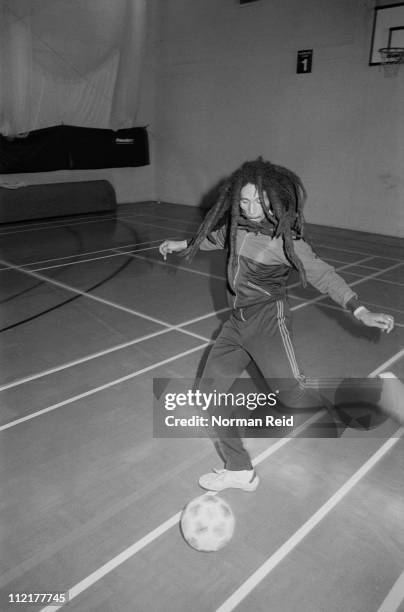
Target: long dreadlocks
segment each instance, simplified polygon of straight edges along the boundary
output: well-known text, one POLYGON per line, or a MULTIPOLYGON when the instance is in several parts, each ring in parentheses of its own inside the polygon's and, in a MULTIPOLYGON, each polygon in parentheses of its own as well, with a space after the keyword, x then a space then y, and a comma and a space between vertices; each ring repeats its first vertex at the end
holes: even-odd
POLYGON ((189 245, 181 254, 190 261, 199 249, 200 245, 207 235, 223 220, 227 231, 227 241, 229 246, 228 269, 229 284, 232 285, 237 265, 236 253, 236 237, 240 214, 240 196, 242 188, 248 183, 256 185, 261 205, 268 221, 274 226, 273 233, 274 238, 282 237, 285 255, 293 267, 298 270, 303 286, 306 286, 306 276, 302 263, 294 251, 293 237, 302 238, 304 224, 303 207, 306 196, 306 192, 300 178, 290 170, 260 159, 246 162, 228 177, 221 186, 217 203, 210 209, 189 245), (264 191, 268 197, 272 214, 265 205, 264 191))

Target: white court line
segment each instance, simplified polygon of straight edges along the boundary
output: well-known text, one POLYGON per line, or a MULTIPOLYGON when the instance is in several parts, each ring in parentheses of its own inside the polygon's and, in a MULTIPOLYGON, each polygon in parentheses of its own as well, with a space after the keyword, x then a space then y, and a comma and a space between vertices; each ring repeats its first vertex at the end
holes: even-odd
POLYGON ((395 437, 391 438, 384 443, 327 501, 280 547, 215 611, 218 612, 230 612, 236 608, 269 574, 337 505, 370 471, 394 446, 404 434, 404 428, 400 428, 395 437))
MULTIPOLYGON (((317 246, 324 247, 344 252, 345 251, 356 254, 368 255, 363 261, 369 260, 378 257, 394 261, 402 261, 396 258, 387 258, 380 256, 363 252, 334 247, 319 243, 317 246)), ((346 262, 342 260, 324 257, 324 259, 350 265, 360 265, 360 262, 346 262)), ((71 225, 79 225, 82 223, 73 222, 68 224, 58 225, 52 225, 42 226, 38 229, 43 229, 47 227, 68 227, 71 225)), ((127 219, 149 216, 144 214, 137 215, 135 214, 128 214, 127 216, 119 218, 127 219)), ((164 226, 157 226, 152 221, 146 224, 166 229, 174 229, 164 226)), ((60 259, 66 259, 64 258, 54 258, 56 259, 44 260, 35 263, 44 263, 50 261, 56 261, 60 259)), ((186 225, 199 224, 199 222, 190 220, 192 221, 185 221, 186 225)), ((88 254, 112 250, 114 246, 109 249, 105 249, 101 251, 88 252, 88 254)), ((100 219, 95 218, 90 221, 85 220, 84 223, 95 222, 99 221, 100 219)), ((167 217, 159 216, 159 218, 166 219, 173 222, 173 217, 167 217)), ((116 216, 107 218, 105 216, 102 220, 107 220, 116 219, 116 216)), ((114 248, 126 248, 133 245, 129 244, 114 248)), ((149 243, 157 242, 162 239, 146 241, 145 243, 149 243)), ((67 256, 66 258, 78 257, 80 255, 74 255, 72 256, 67 256)), ((371 269, 378 270, 380 269, 370 266, 366 266, 371 269)), ((177 231, 185 231, 186 228, 180 229, 177 231)), ((185 223, 182 219, 180 220, 175 220, 180 222, 185 223)), ((36 265, 34 264, 24 264, 24 266, 29 265, 36 265)), ((388 283, 393 281, 384 281, 388 283)), ((145 244, 143 243, 137 243, 140 244, 145 244)))
MULTIPOLYGON (((387 279, 377 278, 377 282, 380 282, 400 287, 404 287, 404 283, 402 283, 395 281, 389 280, 387 279)), ((350 275, 360 277, 364 276, 361 273, 350 271, 350 275)), ((380 268, 374 268, 376 267, 370 268, 369 266, 369 269, 375 270, 379 270, 380 272, 380 268)))
MULTIPOLYGON (((181 518, 182 510, 172 516, 153 530, 148 533, 142 538, 126 549, 81 581, 68 590, 70 602, 81 593, 89 588, 105 576, 113 571, 120 565, 150 544, 177 524, 181 518)), ((282 438, 254 459, 253 464, 257 465, 284 446, 292 439, 301 433, 322 414, 317 413, 311 417, 304 423, 295 429, 292 435, 288 438, 282 438)), ((63 607, 63 605, 58 606, 47 606, 39 611, 41 612, 55 612, 63 607)), ((205 493, 207 494, 216 495, 216 492, 205 493)))
MULTIPOLYGON (((184 353, 180 353, 155 364, 134 372, 130 374, 83 393, 69 398, 46 408, 32 413, 21 418, 11 421, 4 425, 0 426, 0 432, 49 412, 63 406, 67 405, 85 397, 87 397, 125 381, 133 378, 148 371, 182 357, 186 354, 200 350, 213 343, 213 339, 208 341, 189 350, 184 353)), ((404 348, 391 358, 385 362, 370 374, 369 377, 373 377, 387 368, 404 355, 404 348)), ((192 320, 186 324, 196 322, 205 317, 203 316, 192 320)), ((30 380, 41 377, 42 373, 31 376, 30 380)), ((223 312, 229 309, 227 308, 215 312, 223 312)), ((20 383, 18 381, 14 384, 10 383, 14 386, 20 383)), ((21 382, 25 382, 24 378, 21 382)))
POLYGON ((214 341, 210 341, 192 348, 156 363, 150 365, 137 371, 104 384, 98 387, 72 397, 26 416, 10 422, 4 425, 0 426, 0 432, 37 417, 55 410, 56 409, 97 393, 138 376, 156 368, 193 353, 210 345, 214 341))
MULTIPOLYGON (((152 244, 165 239, 163 237, 158 239, 145 241, 136 243, 132 243, 125 245, 115 247, 111 247, 104 249, 93 251, 84 251, 78 254, 65 256, 35 261, 36 262, 27 262, 20 265, 23 270, 29 266, 35 266, 40 264, 57 262, 60 261, 77 258, 90 255, 95 255, 101 253, 107 253, 111 251, 115 248, 124 248, 135 247, 140 246, 146 244, 152 244)), ((9 269, 7 268, 0 268, 0 271, 9 269)))
MULTIPOLYGON (((181 270, 189 272, 193 272, 197 274, 220 280, 226 280, 227 277, 208 273, 192 268, 168 263, 164 261, 160 261, 143 256, 133 255, 134 258, 152 262, 160 265, 164 265, 181 270)), ((373 258, 373 255, 354 262, 347 263, 339 260, 333 260, 339 263, 344 263, 345 265, 335 268, 336 271, 341 271, 356 266, 373 258)), ((121 249, 126 247, 115 247, 110 250, 127 254, 135 253, 139 251, 121 251, 121 249)), ((394 282, 382 279, 377 279, 377 281, 400 286, 404 286, 404 284, 394 282)), ((301 282, 297 282, 291 285, 287 285, 288 289, 298 286, 300 286, 301 282)), ((363 278, 362 274, 350 272, 350 274, 363 278)), ((380 272, 380 268, 369 268, 379 272, 380 272)))
MULTIPOLYGON (((6 236, 15 234, 31 232, 36 231, 45 231, 49 229, 56 229, 72 227, 91 224, 96 223, 102 223, 112 221, 118 221, 121 219, 116 216, 104 217, 97 218, 92 218, 87 220, 77 221, 73 221, 66 223, 52 223, 41 225, 37 225, 34 227, 24 226, 28 229, 15 229, 0 231, 0 236, 6 236)), ((120 218, 125 220, 125 216, 120 218)))
MULTIPOLYGON (((24 266, 29 265, 35 265, 33 264, 25 264, 21 266, 18 266, 10 264, 6 267, 0 268, 0 272, 18 269, 18 271, 35 272, 51 269, 65 267, 82 264, 88 262, 94 261, 121 256, 125 255, 125 252, 119 252, 115 249, 111 248, 104 251, 110 252, 111 251, 115 251, 106 255, 96 257, 84 259, 80 259, 76 261, 70 262, 66 262, 58 264, 36 268, 28 268, 24 266)), ((135 249, 131 252, 141 252, 158 248, 158 245, 153 245, 153 246, 141 248, 142 249, 135 249)), ((161 239, 154 241, 147 241, 150 242, 160 242, 161 239)))
POLYGON ((380 255, 371 254, 367 252, 360 251, 349 249, 331 246, 327 244, 321 243, 316 243, 314 242, 316 247, 320 247, 343 252, 351 253, 361 255, 371 255, 375 259, 384 259, 394 261, 403 261, 402 258, 394 257, 390 257, 392 256, 387 257, 380 255))
MULTIPOLYGON (((343 252, 347 252, 362 255, 370 255, 374 258, 380 257, 384 259, 397 260, 400 258, 390 257, 386 257, 352 249, 347 249, 343 247, 338 247, 332 246, 327 243, 317 243, 315 239, 311 240, 309 237, 309 243, 313 242, 319 247, 329 248, 329 249, 343 252)), ((175 222, 184 223, 184 220, 183 218, 175 218, 162 215, 158 214, 159 219, 165 219, 170 221, 174 220, 175 222)), ((195 220, 194 221, 190 220, 186 221, 185 222, 189 223, 200 224, 202 220, 199 221, 195 220)), ((152 213, 140 213, 139 216, 152 216, 152 213)), ((328 227, 324 226, 326 229, 330 229, 328 227)), ((310 229, 309 227, 308 233, 310 233, 310 229)), ((340 263, 345 263, 344 261, 340 263)), ((307 224, 310 226, 310 223, 307 224)))
POLYGON ((389 359, 387 360, 369 375, 370 378, 376 377, 377 375, 386 370, 392 365, 399 360, 404 357, 404 349, 402 349, 399 351, 389 359))
MULTIPOLYGON (((148 257, 138 256, 135 253, 134 258, 149 261, 164 266, 168 266, 197 274, 222 280, 226 280, 226 276, 215 275, 184 266, 179 266, 165 262, 156 260, 150 260, 148 257)), ((360 280, 348 283, 350 287, 372 278, 376 277, 382 273, 388 271, 403 264, 398 263, 382 271, 379 269, 374 269, 378 271, 365 277, 361 277, 360 280)), ((367 256, 355 262, 346 263, 346 264, 335 269, 339 272, 350 268, 365 262, 374 257, 375 256, 367 256)), ((325 299, 329 297, 328 295, 321 295, 311 300, 306 301, 302 304, 294 307, 290 310, 297 310, 311 304, 325 299)), ((300 281, 299 281, 287 286, 288 291, 293 288, 301 285, 300 281)), ((297 296, 290 295, 296 299, 302 299, 297 296)), ((120 248, 114 248, 113 251, 118 251, 120 248)), ((126 254, 131 254, 131 252, 126 252, 126 254)), ((342 308, 336 308, 339 310, 342 308)))
POLYGON ((398 612, 400 606, 404 599, 404 570, 403 572, 396 581, 389 593, 376 612, 398 612))
MULTIPOLYGON (((119 216, 111 216, 107 217, 105 216, 98 218, 94 217, 87 220, 77 220, 65 223, 50 223, 41 225, 37 224, 33 227, 28 224, 20 227, 25 227, 28 229, 13 229, 0 231, 0 236, 6 236, 14 234, 31 232, 34 231, 41 231, 49 229, 56 229, 72 227, 96 223, 100 223, 112 221, 126 221, 137 220, 137 214, 123 214, 119 216)), ((195 222, 190 222, 190 224, 195 224, 195 222)))
MULTIPOLYGON (((376 255, 368 252, 360 251, 338 247, 331 246, 328 244, 320 243, 316 243, 316 241, 312 241, 315 247, 326 248, 337 251, 341 252, 345 252, 365 256, 373 259, 378 258, 385 259, 393 261, 402 261, 402 259, 395 257, 385 257, 380 255, 376 255)), ((184 221, 179 219, 174 221, 180 223, 184 223, 187 225, 200 225, 200 223, 196 221, 184 221)), ((162 227, 151 222, 146 224, 156 227, 162 227)), ((174 219, 166 217, 159 216, 159 218, 165 218, 171 221, 174 219)))
MULTIPOLYGON (((404 264, 404 262, 399 262, 389 267, 384 270, 379 271, 366 276, 351 283, 349 283, 349 286, 352 287, 362 283, 370 279, 376 278, 378 276, 384 273, 392 270, 404 264)), ((310 304, 316 303, 329 297, 328 294, 326 295, 319 296, 308 301, 303 304, 294 307, 295 311, 310 304)))
MULTIPOLYGON (((116 257, 125 255, 125 253, 114 252, 107 255, 79 260, 78 261, 61 263, 49 266, 36 268, 21 268, 21 270, 29 270, 35 272, 58 268, 82 264, 89 262, 96 261, 104 259, 116 257)), ((136 249, 136 252, 141 252, 151 250, 158 248, 157 246, 151 246, 138 249, 136 249)))
MULTIPOLYGON (((389 260, 394 261, 402 261, 402 259, 395 257, 385 257, 381 255, 377 255, 367 252, 340 247, 330 246, 329 244, 317 243, 314 239, 313 241, 309 240, 317 247, 321 247, 326 248, 337 251, 351 253, 370 257, 371 258, 380 258, 389 260)), ((193 221, 185 221, 182 219, 175 219, 176 223, 185 223, 188 225, 194 224, 199 226, 201 222, 193 221)), ((159 220, 164 218, 170 221, 174 220, 172 217, 164 217, 159 214, 159 220)), ((153 225, 153 221, 148 224, 153 225)), ((157 224, 155 227, 159 227, 157 224)))
POLYGON ((64 226, 68 226, 72 223, 74 224, 82 221, 86 222, 86 221, 107 219, 108 220, 117 218, 117 215, 106 211, 107 212, 90 213, 86 215, 81 215, 67 216, 65 222, 60 219, 63 217, 54 218, 56 217, 36 221, 34 220, 23 223, 17 222, 11 223, 9 228, 4 228, 4 232, 0 229, 0 235, 9 230, 24 228, 37 228, 42 229, 48 227, 53 227, 55 224, 64 226))
MULTIPOLYGON (((230 309, 226 307, 186 321, 176 326, 170 326, 161 330, 145 335, 135 339, 103 350, 54 367, 10 382, 0 386, 0 392, 40 378, 89 361, 133 345, 172 331, 181 331, 182 326, 187 326, 217 315, 230 309)), ((210 338, 199 337, 207 342, 211 342, 210 338)))
MULTIPOLYGON (((139 312, 135 310, 97 296, 93 295, 72 287, 64 283, 49 278, 30 270, 22 269, 9 263, 4 260, 0 260, 0 263, 6 265, 15 270, 38 279, 44 281, 68 291, 122 311, 134 315, 165 327, 176 329, 176 326, 173 326, 161 320, 139 312)), ((196 333, 183 329, 178 329, 180 332, 202 340, 206 340, 206 338, 196 333)))
MULTIPOLYGON (((381 312, 385 310, 389 312, 394 311, 401 313, 402 311, 389 307, 382 306, 373 304, 373 305, 366 301, 361 300, 361 304, 368 306, 373 306, 377 308, 381 312)), ((326 303, 321 304, 321 308, 332 309, 341 312, 341 307, 326 303)), ((297 296, 293 294, 289 294, 290 298, 301 301, 304 301, 304 298, 297 296)), ((404 324, 395 322, 393 327, 404 327, 404 324)), ((291 310, 292 310, 296 307, 292 307, 291 310)))
POLYGON ((226 277, 205 272, 192 268, 184 266, 173 264, 168 263, 164 261, 161 261, 142 256, 139 256, 132 253, 137 253, 134 251, 121 252, 119 248, 114 248, 113 250, 124 254, 129 255, 136 259, 140 259, 144 261, 147 261, 153 264, 156 263, 157 265, 166 266, 188 272, 190 272, 207 277, 225 281, 226 277))
MULTIPOLYGON (((193 335, 205 341, 210 340, 200 335, 196 335, 189 331, 181 329, 184 326, 189 325, 206 317, 204 316, 175 326, 173 326, 163 322, 159 322, 160 325, 165 325, 166 329, 162 331, 152 333, 137 339, 98 352, 54 367, 10 382, 0 386, 0 392, 19 385, 24 384, 45 376, 50 375, 93 359, 127 347, 139 342, 170 331, 179 331, 193 335)), ((192 272, 206 276, 210 276, 209 274, 184 267, 180 267, 189 272, 192 272)), ((157 263, 174 267, 179 267, 172 264, 157 261, 157 263)), ((228 307, 214 313, 213 314, 218 314, 230 309, 228 307)), ((289 286, 289 288, 299 285, 299 282, 289 286)), ((354 264, 350 263, 342 267, 345 268, 354 264)), ((22 268, 18 268, 18 271, 26 271, 22 268)), ((225 280, 225 277, 214 277, 225 280)), ((86 294, 85 297, 94 297, 86 294)), ((145 316, 138 313, 137 316, 145 316)), ((208 317, 213 315, 211 314, 205 316, 208 317)), ((51 283, 56 281, 49 280, 51 283)), ((149 247, 153 249, 158 247, 149 247)), ((291 310, 296 309, 294 306, 291 310)), ((35 272, 31 270, 27 272, 35 272)))
MULTIPOLYGON (((67 223, 58 225, 49 224, 36 228, 39 230, 47 229, 49 227, 55 228, 60 227, 67 227, 89 223, 93 223, 106 220, 117 220, 136 219, 140 216, 147 216, 147 214, 126 213, 119 216, 112 216, 108 218, 104 217, 99 220, 95 217, 87 221, 67 223)), ((332 246, 322 243, 317 243, 313 239, 313 243, 317 247, 322 247, 341 252, 347 252, 361 255, 370 256, 373 258, 380 258, 395 261, 403 261, 399 258, 393 257, 386 257, 362 251, 332 246)), ((189 225, 200 225, 200 221, 184 220, 171 217, 167 217, 159 215, 159 218, 174 221, 177 223, 189 225)), ((7 235, 11 233, 17 233, 29 231, 33 231, 31 228, 26 230, 19 230, 7 232, 0 232, 0 235, 7 235)), ((170 229, 165 226, 154 225, 152 222, 146 224, 157 227, 162 227, 165 229, 170 229)))
MULTIPOLYGON (((151 217, 150 221, 154 221, 157 213, 141 213, 120 211, 118 206, 116 215, 107 212, 103 213, 96 213, 84 216, 76 215, 73 218, 67 219, 64 223, 57 219, 52 220, 50 217, 47 221, 33 221, 29 223, 19 224, 15 227, 0 229, 0 236, 10 233, 18 233, 22 231, 40 230, 52 228, 68 227, 78 225, 84 225, 90 223, 101 221, 135 219, 139 217, 151 217), (28 228, 23 230, 20 228, 28 228)), ((185 220, 182 218, 169 217, 158 214, 158 218, 181 223, 200 224, 202 220, 185 220)))
MULTIPOLYGON (((181 511, 168 519, 125 550, 69 589, 69 601, 73 600, 81 593, 89 588, 105 576, 113 571, 120 565, 150 544, 173 527, 178 524, 181 516, 181 511)), ((283 438, 279 440, 255 458, 253 462, 254 466, 259 464, 287 444, 311 424, 320 418, 325 412, 321 411, 313 415, 304 423, 294 430, 293 434, 287 438, 283 438)), ((401 356, 404 352, 404 350, 379 366, 379 367, 369 374, 369 377, 374 377, 384 370, 401 356)), ((381 457, 379 449, 375 455, 358 470, 344 485, 345 486, 378 454, 375 464, 381 457)), ((64 606, 60 606, 47 606, 39 611, 41 612, 55 612, 64 606)), ((320 509, 314 516, 314 517, 345 487, 341 487, 333 497, 325 504, 320 509)), ((399 437, 396 439, 390 439, 382 448, 387 444, 392 442, 391 447, 398 441, 399 437)))
MULTIPOLYGON (((55 367, 50 369, 33 374, 23 378, 12 381, 0 387, 0 392, 7 389, 23 384, 74 366, 100 356, 104 356, 111 352, 121 349, 141 341, 141 339, 136 339, 128 343, 124 343, 99 352, 55 367)), ((203 319, 205 315, 175 326, 162 322, 158 324, 165 326, 166 331, 179 331, 196 337, 205 341, 210 341, 203 336, 195 334, 186 330, 181 329, 182 327, 203 319)), ((311 300, 290 308, 294 311, 312 303, 311 300)), ((208 317, 230 310, 230 308, 225 308, 205 316, 208 317)), ((145 340, 164 332, 156 332, 142 338, 145 340)), ((326 304, 323 306, 341 311, 341 308, 326 304)), ((291 288, 300 284, 299 282, 287 287, 291 288)), ((345 268, 355 264, 350 263, 342 267, 345 268)), ((142 314, 137 314, 137 316, 147 318, 147 316, 142 314)), ((324 299, 329 296, 320 296, 320 299, 324 299)), ((396 323, 396 326, 402 327, 403 325, 396 323)), ((295 296, 290 296, 296 299, 302 299, 295 296)), ((94 297, 86 294, 85 297, 94 297)), ((172 265, 170 264, 162 264, 165 265, 172 265)))
MULTIPOLYGON (((328 501, 324 504, 280 547, 218 608, 215 612, 232 612, 251 592, 321 521, 331 511, 398 441, 404 435, 404 428, 401 427, 395 435, 384 443, 345 483, 328 501)), ((374 378, 404 356, 404 348, 369 374, 369 378, 374 378)), ((377 612, 396 612, 386 608, 377 612)))
MULTIPOLYGON (((150 261, 159 265, 166 266, 179 269, 188 272, 190 272, 211 278, 215 278, 219 280, 227 280, 225 276, 220 275, 216 275, 208 273, 192 268, 168 263, 165 261, 161 261, 141 256, 137 256, 136 254, 132 257, 139 259, 150 261)), ((341 271, 348 268, 373 258, 373 256, 369 256, 362 259, 357 262, 353 262, 347 263, 343 266, 336 268, 336 271, 341 271)), ((287 286, 288 291, 292 287, 300 286, 300 281, 299 281, 287 286)), ((120 251, 120 247, 111 249, 115 251, 120 251)), ((129 251, 125 254, 130 254, 135 251, 129 251)))
MULTIPOLYGON (((364 305, 369 306, 381 312, 385 310, 396 312, 400 314, 404 314, 404 310, 394 308, 390 306, 382 305, 360 299, 360 303, 364 305)), ((304 298, 300 296, 296 295, 292 293, 288 293, 288 297, 296 300, 303 301, 306 303, 304 298)), ((341 311, 341 307, 339 306, 328 304, 321 304, 322 307, 330 308, 341 311)))

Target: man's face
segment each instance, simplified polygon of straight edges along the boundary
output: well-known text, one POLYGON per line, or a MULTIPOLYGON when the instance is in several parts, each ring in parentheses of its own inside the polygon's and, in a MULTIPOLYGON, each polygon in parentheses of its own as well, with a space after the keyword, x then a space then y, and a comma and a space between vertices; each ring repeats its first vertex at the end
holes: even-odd
MULTIPOLYGON (((261 204, 258 191, 256 185, 248 183, 241 189, 240 198, 240 207, 244 216, 250 220, 258 223, 265 218, 265 214, 261 204)), ((264 203, 270 213, 269 206, 269 200, 265 190, 263 193, 264 203)))

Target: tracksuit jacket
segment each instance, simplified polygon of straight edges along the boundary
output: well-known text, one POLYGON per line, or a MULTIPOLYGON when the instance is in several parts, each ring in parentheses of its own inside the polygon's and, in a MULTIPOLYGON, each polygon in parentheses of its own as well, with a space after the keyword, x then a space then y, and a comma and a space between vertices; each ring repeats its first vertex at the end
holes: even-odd
MULTIPOLYGON (((237 234, 236 247, 237 267, 233 282, 234 291, 230 297, 230 304, 233 309, 242 309, 252 305, 269 303, 286 297, 286 284, 291 271, 291 265, 284 253, 282 237, 274 238, 259 231, 249 231, 239 227, 237 234)), ((323 294, 327 294, 337 303, 353 312, 360 305, 357 296, 340 276, 336 273, 334 268, 322 260, 314 253, 309 244, 302 239, 296 239, 294 243, 294 249, 296 254, 300 259, 306 272, 308 282, 323 294)), ((202 243, 199 249, 204 250, 224 249, 225 245, 225 227, 212 232, 202 243)))

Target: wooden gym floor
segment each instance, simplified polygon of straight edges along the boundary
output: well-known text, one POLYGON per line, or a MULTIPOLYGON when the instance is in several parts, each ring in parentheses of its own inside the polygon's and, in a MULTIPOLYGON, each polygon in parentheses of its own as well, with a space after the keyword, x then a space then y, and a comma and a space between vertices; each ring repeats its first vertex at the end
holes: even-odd
MULTIPOLYGON (((198 210, 183 206, 146 203, 119 207, 117 215, 103 214, 0 226, 1 333, 0 516, 0 610, 57 610, 59 605, 11 603, 10 594, 70 592, 69 611, 111 612, 265 611, 282 612, 395 612, 404 609, 404 502, 403 489, 404 447, 401 429, 389 436, 360 431, 335 439, 305 437, 303 429, 291 438, 246 440, 262 480, 255 494, 230 489, 220 494, 232 505, 237 523, 234 539, 219 553, 199 553, 186 546, 178 527, 179 512, 186 502, 202 493, 197 484, 198 476, 220 463, 209 439, 154 439, 152 431, 152 378, 194 377, 227 313, 224 255, 220 252, 200 253, 190 265, 173 255, 164 263, 156 249, 164 238, 190 238, 201 216, 198 210)), ((404 379, 404 350, 403 251, 398 240, 312 226, 309 230, 317 254, 335 266, 372 310, 393 313, 398 324, 389 336, 360 325, 341 309, 311 288, 301 289, 291 277, 290 301, 294 316, 295 347, 304 372, 315 376, 374 376, 387 369, 404 379)))

